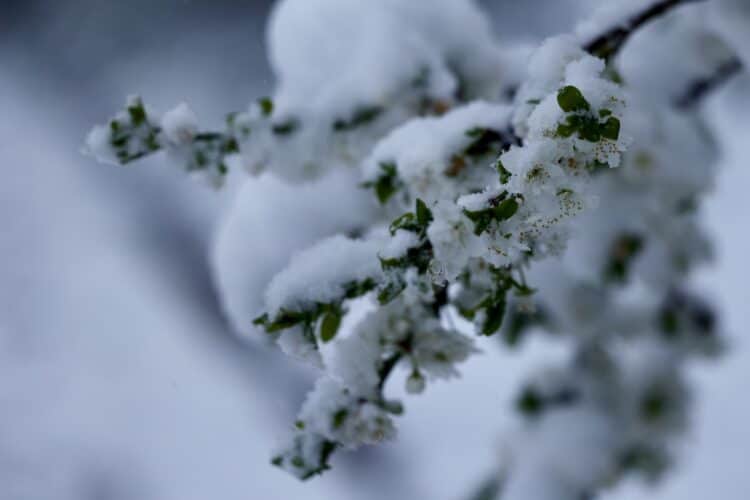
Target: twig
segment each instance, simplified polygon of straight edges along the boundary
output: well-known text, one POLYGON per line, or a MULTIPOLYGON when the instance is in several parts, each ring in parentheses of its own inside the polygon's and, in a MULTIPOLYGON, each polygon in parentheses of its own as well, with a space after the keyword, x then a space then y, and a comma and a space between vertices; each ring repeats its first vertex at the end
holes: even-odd
POLYGON ((382 392, 383 388, 388 377, 398 362, 401 358, 401 353, 396 353, 384 360, 378 372, 379 378, 378 389, 382 392))
POLYGON ((686 110, 692 108, 711 92, 724 84, 733 76, 739 73, 743 67, 742 63, 738 58, 734 57, 720 65, 714 73, 704 78, 696 80, 690 83, 685 90, 674 102, 675 106, 679 109, 686 110))
POLYGON ((608 60, 612 58, 621 48, 633 32, 648 22, 666 13, 672 9, 681 5, 698 2, 703 0, 661 0, 656 2, 646 9, 636 14, 632 17, 621 24, 612 28, 593 39, 584 45, 584 49, 591 54, 608 60))
MULTIPOLYGON (((700 2, 706 0, 659 0, 621 24, 614 27, 599 35, 584 45, 584 50, 593 55, 609 60, 616 55, 625 43, 634 32, 648 22, 667 13, 671 10, 682 5, 700 2)), ((712 91, 716 89, 742 70, 743 66, 741 61, 734 57, 718 67, 714 73, 704 78, 691 82, 683 93, 674 101, 674 105, 679 109, 685 110, 693 107, 712 91)))

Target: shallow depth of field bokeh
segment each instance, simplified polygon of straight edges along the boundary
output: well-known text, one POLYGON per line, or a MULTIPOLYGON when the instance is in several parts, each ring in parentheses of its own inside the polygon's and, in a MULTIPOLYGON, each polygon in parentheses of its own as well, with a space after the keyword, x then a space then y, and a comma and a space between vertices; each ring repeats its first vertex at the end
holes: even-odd
MULTIPOLYGON (((468 497, 494 466, 498 451, 492 442, 512 419, 511 400, 519 381, 533 366, 557 355, 554 344, 531 342, 519 353, 504 351, 498 342, 462 367, 462 379, 437 385, 424 396, 410 400, 395 443, 337 456, 331 473, 303 484, 269 464, 269 451, 285 433, 313 377, 265 344, 239 339, 226 322, 213 283, 208 259, 212 238, 226 206, 244 179, 236 178, 220 193, 193 181, 158 157, 125 169, 99 165, 79 152, 88 127, 102 121, 132 93, 139 93, 161 110, 187 100, 208 125, 220 123, 225 113, 271 91, 274 82, 265 59, 264 32, 271 1, 150 0, 3 0, 0 4, 0 188, 0 498, 12 500, 88 500, 311 499, 373 500, 382 498, 456 500, 468 497)), ((656 491, 633 481, 608 494, 611 499, 697 500, 718 496, 727 500, 744 500, 750 487, 745 457, 750 446, 750 405, 745 386, 750 373, 750 351, 745 330, 750 323, 746 294, 750 248, 746 218, 750 210, 750 77, 741 74, 704 103, 723 153, 719 182, 704 214, 716 245, 716 263, 698 276, 719 307, 731 340, 724 359, 692 368, 695 397, 692 427, 676 467, 656 491)), ((595 0, 486 0, 499 39, 534 41, 568 30, 595 0)))

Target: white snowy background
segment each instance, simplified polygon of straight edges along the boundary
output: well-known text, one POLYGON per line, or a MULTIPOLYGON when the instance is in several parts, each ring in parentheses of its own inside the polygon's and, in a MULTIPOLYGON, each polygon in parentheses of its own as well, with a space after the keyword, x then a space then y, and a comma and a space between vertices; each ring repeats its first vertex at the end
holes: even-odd
MULTIPOLYGON (((396 442, 362 452, 337 454, 332 472, 304 484, 268 464, 270 450, 284 434, 312 378, 269 347, 237 338, 222 315, 209 268, 211 241, 226 206, 237 190, 213 191, 189 179, 157 158, 129 168, 104 167, 79 154, 84 131, 118 107, 127 93, 138 92, 163 110, 183 99, 212 124, 273 86, 264 54, 264 26, 270 3, 197 0, 130 0, 0 1, 0 300, 0 499, 16 500, 391 499, 459 500, 468 497, 495 467, 500 432, 512 423, 511 399, 523 374, 557 353, 556 346, 540 340, 529 343, 521 352, 508 352, 491 339, 481 343, 484 353, 463 366, 461 380, 434 385, 425 395, 409 398, 396 442)), ((693 426, 674 472, 655 490, 633 481, 603 496, 611 499, 746 500, 750 491, 747 456, 750 445, 750 402, 745 385, 750 376, 750 351, 745 330, 750 321, 747 295, 749 242, 746 214, 750 213, 750 122, 749 77, 743 76, 724 88, 706 104, 723 150, 719 183, 704 215, 716 241, 717 263, 698 277, 721 307, 732 345, 720 362, 696 367, 691 374, 696 393, 693 426)), ((500 39, 532 41, 570 29, 592 2, 584 0, 487 1, 500 39)), ((259 205, 279 191, 267 180, 252 189, 259 205)), ((294 243, 274 232, 278 247, 294 243)))

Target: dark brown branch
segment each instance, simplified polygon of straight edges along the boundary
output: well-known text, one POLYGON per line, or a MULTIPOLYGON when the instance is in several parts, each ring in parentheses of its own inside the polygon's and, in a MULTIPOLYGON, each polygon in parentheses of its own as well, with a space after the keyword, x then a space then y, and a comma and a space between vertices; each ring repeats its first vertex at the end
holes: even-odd
MULTIPOLYGON (((667 13, 677 7, 706 0, 659 0, 621 24, 610 29, 596 37, 584 45, 584 50, 593 55, 608 60, 615 56, 633 33, 645 24, 667 13)), ((720 65, 714 73, 704 78, 691 82, 682 95, 675 99, 674 104, 678 109, 689 109, 698 103, 708 94, 719 87, 742 70, 743 66, 740 60, 735 57, 720 65)))
POLYGON ((379 378, 378 389, 382 392, 383 388, 388 377, 398 362, 401 358, 401 353, 396 353, 384 360, 378 372, 379 378))
POLYGON ((675 106, 679 109, 686 110, 692 108, 711 92, 717 89, 742 70, 743 66, 741 61, 735 57, 720 65, 714 73, 704 78, 696 80, 690 83, 683 94, 678 97, 674 102, 675 106))
POLYGON ((609 60, 618 52, 633 32, 648 22, 665 14, 672 9, 679 6, 705 0, 661 0, 656 2, 646 9, 636 14, 631 18, 601 34, 585 44, 583 48, 589 53, 598 57, 609 60))

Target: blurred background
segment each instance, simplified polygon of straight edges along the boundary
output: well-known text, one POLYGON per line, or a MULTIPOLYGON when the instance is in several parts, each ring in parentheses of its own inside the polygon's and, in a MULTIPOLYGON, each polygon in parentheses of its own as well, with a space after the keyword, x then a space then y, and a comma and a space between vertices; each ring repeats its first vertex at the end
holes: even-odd
MULTIPOLYGON (((304 484, 268 464, 271 448, 284 436, 312 379, 287 358, 258 343, 243 341, 232 333, 221 311, 208 262, 212 238, 233 189, 218 192, 192 181, 159 157, 124 169, 99 165, 79 153, 85 132, 121 106, 127 94, 138 93, 162 111, 185 99, 208 127, 220 123, 226 112, 244 108, 251 99, 270 93, 274 83, 265 56, 265 24, 272 2, 247 0, 0 0, 0 299, 0 499, 14 500, 371 499, 465 499, 491 474, 497 462, 497 437, 515 419, 510 404, 519 380, 537 364, 557 355, 555 346, 531 342, 521 353, 508 353, 498 344, 482 345, 485 352, 462 367, 463 379, 435 385, 423 396, 409 399, 397 442, 359 452, 337 454, 332 472, 304 484)), ((731 351, 718 363, 695 367, 691 374, 696 390, 693 426, 676 469, 656 490, 633 481, 607 494, 606 498, 704 499, 718 494, 725 500, 746 499, 750 488, 746 462, 750 441, 750 404, 745 383, 750 376, 750 351, 742 329, 750 322, 746 288, 750 239, 746 234, 750 201, 748 76, 733 79, 706 103, 705 111, 722 146, 721 176, 704 215, 716 241, 717 263, 698 277, 718 303, 731 336, 731 351)), ((500 40, 531 41, 569 30, 595 0, 485 0, 500 40)))

